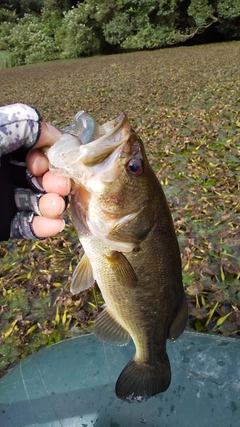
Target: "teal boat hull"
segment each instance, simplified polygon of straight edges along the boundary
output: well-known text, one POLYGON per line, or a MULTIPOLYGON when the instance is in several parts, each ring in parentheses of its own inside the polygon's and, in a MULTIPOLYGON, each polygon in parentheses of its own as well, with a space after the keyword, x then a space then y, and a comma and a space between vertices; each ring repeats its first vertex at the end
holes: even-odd
POLYGON ((145 402, 129 404, 118 399, 115 394, 115 384, 122 369, 135 353, 132 341, 128 346, 120 347, 111 346, 100 341, 91 334, 67 340, 44 349, 22 361, 0 380, 0 427, 150 427, 207 427, 211 426, 226 427, 239 427, 240 423, 240 340, 209 335, 186 332, 174 343, 168 343, 168 352, 171 364, 172 376, 171 385, 167 391, 149 399, 145 402))

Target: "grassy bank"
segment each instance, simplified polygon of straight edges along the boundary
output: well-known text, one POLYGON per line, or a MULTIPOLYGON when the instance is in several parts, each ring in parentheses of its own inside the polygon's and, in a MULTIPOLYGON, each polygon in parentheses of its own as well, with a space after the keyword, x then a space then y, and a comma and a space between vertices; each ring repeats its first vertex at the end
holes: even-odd
MULTIPOLYGON (((191 47, 181 47, 150 52, 141 52, 50 63, 0 70, 1 89, 1 105, 17 102, 23 102, 37 107, 45 119, 60 128, 68 123, 79 109, 84 109, 101 122, 115 117, 122 111, 127 113, 135 129, 145 142, 150 161, 162 184, 170 204, 182 254, 184 285, 188 297, 189 313, 189 329, 240 337, 240 242, 239 213, 240 193, 239 189, 240 107, 239 42, 191 47)), ((55 238, 39 242, 3 242, 0 247, 1 265, 1 320, 0 367, 3 372, 22 358, 44 346, 65 338, 90 331, 95 318, 101 306, 102 298, 97 288, 74 297, 68 292, 72 272, 79 256, 80 247, 70 221, 65 231, 55 238)))

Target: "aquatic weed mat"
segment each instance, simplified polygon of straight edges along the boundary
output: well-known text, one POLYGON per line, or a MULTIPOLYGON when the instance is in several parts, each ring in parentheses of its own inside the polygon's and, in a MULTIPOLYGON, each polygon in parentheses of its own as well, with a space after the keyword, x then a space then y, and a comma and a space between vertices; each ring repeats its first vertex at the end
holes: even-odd
MULTIPOLYGON (((227 43, 167 49, 53 62, 0 70, 1 90, 1 105, 17 102, 23 102, 37 107, 45 119, 60 128, 69 123, 78 110, 83 109, 91 114, 101 123, 114 118, 122 111, 127 114, 134 128, 144 141, 150 162, 162 184, 170 205, 182 254, 184 284, 189 306, 189 329, 240 337, 240 269, 239 265, 240 251, 239 205, 240 201, 239 181, 240 119, 240 42, 227 43)), ((102 305, 102 297, 97 287, 73 297, 69 290, 72 272, 80 255, 80 245, 67 215, 67 229, 57 237, 39 242, 27 241, 7 242, 0 245, 1 269, 1 320, 0 367, 3 372, 22 358, 42 347, 74 335, 89 332, 102 305)))

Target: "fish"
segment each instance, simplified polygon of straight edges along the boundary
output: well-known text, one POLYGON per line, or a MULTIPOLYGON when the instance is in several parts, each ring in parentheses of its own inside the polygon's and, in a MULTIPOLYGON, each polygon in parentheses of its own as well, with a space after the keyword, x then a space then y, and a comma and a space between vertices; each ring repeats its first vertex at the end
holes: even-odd
POLYGON ((98 138, 83 144, 72 135, 63 135, 49 150, 47 154, 53 172, 71 177, 73 184, 70 202, 72 220, 84 250, 84 254, 73 275, 71 290, 74 295, 92 286, 96 281, 101 291, 105 304, 94 325, 93 333, 104 342, 120 346, 126 345, 132 339, 135 346, 135 355, 127 364, 118 377, 115 388, 117 397, 130 403, 140 402, 167 390, 171 381, 171 370, 166 348, 167 339, 174 341, 184 332, 188 317, 188 309, 182 281, 182 270, 180 253, 171 213, 161 185, 148 160, 143 142, 133 129, 126 114, 122 113, 115 119, 98 127, 98 138))

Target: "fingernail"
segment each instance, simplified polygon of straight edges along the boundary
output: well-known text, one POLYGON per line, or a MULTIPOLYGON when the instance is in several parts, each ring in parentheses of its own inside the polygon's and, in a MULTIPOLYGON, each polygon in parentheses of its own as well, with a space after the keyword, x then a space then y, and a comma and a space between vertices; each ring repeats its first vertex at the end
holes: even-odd
POLYGON ((67 191, 66 195, 68 195, 70 193, 71 189, 71 182, 69 178, 66 178, 66 185, 67 191))
POLYGON ((60 215, 64 212, 64 211, 66 207, 66 205, 65 201, 61 196, 60 201, 61 208, 60 206, 59 216, 60 215))
POLYGON ((31 169, 32 173, 36 175, 37 176, 41 176, 47 169, 48 171, 49 164, 48 160, 45 156, 41 155, 37 155, 39 156, 36 156, 32 164, 32 168, 31 169))
POLYGON ((58 138, 61 136, 61 132, 56 128, 52 125, 48 123, 46 123, 46 125, 50 133, 58 138))
POLYGON ((65 221, 62 219, 63 226, 62 227, 60 230, 60 232, 64 230, 65 226, 65 221))

